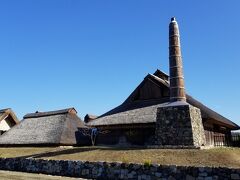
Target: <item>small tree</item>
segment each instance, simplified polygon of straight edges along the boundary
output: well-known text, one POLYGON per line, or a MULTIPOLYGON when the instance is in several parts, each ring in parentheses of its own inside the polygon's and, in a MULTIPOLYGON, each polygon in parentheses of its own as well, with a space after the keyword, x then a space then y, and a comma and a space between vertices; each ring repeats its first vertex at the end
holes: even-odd
POLYGON ((90 128, 86 129, 82 129, 82 134, 85 136, 89 136, 91 139, 92 146, 95 146, 96 138, 98 134, 106 134, 110 132, 111 131, 105 130, 101 130, 97 128, 90 128))

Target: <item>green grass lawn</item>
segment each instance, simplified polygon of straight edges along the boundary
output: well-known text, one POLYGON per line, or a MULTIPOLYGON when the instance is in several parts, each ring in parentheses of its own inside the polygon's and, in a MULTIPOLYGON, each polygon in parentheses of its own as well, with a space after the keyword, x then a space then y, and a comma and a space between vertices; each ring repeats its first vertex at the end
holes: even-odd
POLYGON ((217 148, 206 150, 172 149, 149 149, 131 148, 131 149, 111 147, 76 147, 72 148, 66 147, 57 147, 53 148, 0 148, 0 157, 25 157, 40 158, 44 159, 67 160, 97 161, 108 161, 112 162, 116 161, 121 162, 132 163, 130 162, 143 163, 148 162, 166 165, 175 165, 198 166, 214 166, 231 167, 235 167, 240 168, 240 148, 217 148))

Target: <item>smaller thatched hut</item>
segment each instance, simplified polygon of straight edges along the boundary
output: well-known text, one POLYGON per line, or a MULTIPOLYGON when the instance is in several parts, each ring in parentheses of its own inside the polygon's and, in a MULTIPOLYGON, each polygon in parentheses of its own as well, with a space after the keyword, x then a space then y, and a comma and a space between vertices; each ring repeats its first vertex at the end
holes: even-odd
POLYGON ((68 108, 68 109, 46 112, 40 112, 32 113, 25 115, 21 123, 16 126, 6 133, 0 137, 0 144, 5 145, 11 145, 16 146, 14 145, 27 146, 25 145, 33 146, 31 145, 38 146, 47 146, 52 145, 56 146, 61 145, 86 145, 90 144, 90 138, 82 135, 81 129, 87 128, 84 123, 77 115, 77 111, 73 108, 68 108))
POLYGON ((91 121, 96 119, 98 116, 93 115, 89 114, 85 114, 87 115, 84 117, 84 122, 87 123, 91 121))
POLYGON ((9 108, 5 109, 0 110, 0 135, 1 135, 9 130, 14 126, 19 123, 19 121, 14 112, 9 108))

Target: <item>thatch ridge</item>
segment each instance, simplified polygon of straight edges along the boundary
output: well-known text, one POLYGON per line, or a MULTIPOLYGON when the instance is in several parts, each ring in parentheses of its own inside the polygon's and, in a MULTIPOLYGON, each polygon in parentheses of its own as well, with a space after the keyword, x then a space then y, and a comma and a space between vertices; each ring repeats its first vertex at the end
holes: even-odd
POLYGON ((74 113, 77 114, 77 110, 76 112, 75 108, 68 108, 66 109, 58 110, 54 111, 42 112, 38 112, 38 111, 34 113, 31 113, 27 114, 23 117, 24 119, 29 118, 40 117, 49 116, 62 114, 66 114, 72 112, 70 113, 74 113))

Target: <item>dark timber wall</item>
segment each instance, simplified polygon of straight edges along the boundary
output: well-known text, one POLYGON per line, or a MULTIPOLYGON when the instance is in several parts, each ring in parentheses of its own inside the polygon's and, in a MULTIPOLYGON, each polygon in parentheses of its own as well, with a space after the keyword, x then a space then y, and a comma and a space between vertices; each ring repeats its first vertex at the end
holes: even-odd
MULTIPOLYGON (((96 145, 129 145, 129 146, 134 145, 146 146, 150 145, 154 145, 155 138, 155 124, 150 125, 152 126, 148 126, 140 125, 143 127, 135 127, 131 126, 129 127, 121 126, 115 127, 111 126, 107 127, 104 127, 103 130, 107 130, 109 132, 102 134, 98 134, 96 141, 96 145)), ((220 128, 220 126, 213 124, 209 123, 211 124, 204 123, 204 132, 206 139, 206 146, 210 146, 219 145, 223 146, 228 145, 225 143, 230 141, 231 133, 232 132, 228 129, 224 129, 220 128), (223 137, 221 138, 215 138, 217 137, 223 137)), ((84 138, 79 138, 82 139, 84 138)))
POLYGON ((96 141, 97 146, 98 145, 102 144, 109 145, 139 145, 141 146, 146 145, 150 145, 154 144, 154 140, 155 128, 147 128, 141 127, 143 128, 131 128, 127 129, 123 128, 115 129, 110 129, 108 130, 109 132, 105 134, 98 134, 96 141))

